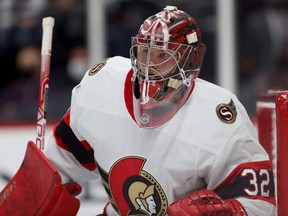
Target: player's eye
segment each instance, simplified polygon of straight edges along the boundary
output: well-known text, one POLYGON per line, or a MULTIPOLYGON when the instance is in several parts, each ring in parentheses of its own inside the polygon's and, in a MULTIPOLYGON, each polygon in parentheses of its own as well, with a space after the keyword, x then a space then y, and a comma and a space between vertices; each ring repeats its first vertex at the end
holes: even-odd
POLYGON ((149 49, 143 49, 141 50, 142 54, 146 54, 147 56, 148 50, 149 49))
POLYGON ((168 53, 166 52, 162 52, 158 55, 162 58, 166 58, 165 59, 169 57, 168 53))

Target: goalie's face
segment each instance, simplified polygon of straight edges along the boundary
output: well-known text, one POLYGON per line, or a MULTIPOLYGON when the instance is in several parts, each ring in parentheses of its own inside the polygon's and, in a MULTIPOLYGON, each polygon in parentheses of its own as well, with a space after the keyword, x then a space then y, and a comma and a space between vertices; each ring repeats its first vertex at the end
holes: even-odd
POLYGON ((180 57, 180 53, 172 50, 160 48, 161 47, 151 47, 143 45, 139 45, 139 46, 134 47, 136 54, 137 67, 139 68, 139 74, 141 74, 143 78, 147 75, 150 80, 163 80, 168 77, 173 73, 177 66, 177 63, 180 57))
POLYGON ((130 50, 130 54, 134 73, 132 81, 133 82, 134 106, 134 114, 137 122, 140 127, 155 127, 160 125, 169 120, 185 102, 192 87, 194 73, 193 72, 185 74, 184 70, 182 69, 183 63, 190 54, 193 47, 180 44, 171 43, 157 42, 140 38, 133 38, 132 46, 130 50))

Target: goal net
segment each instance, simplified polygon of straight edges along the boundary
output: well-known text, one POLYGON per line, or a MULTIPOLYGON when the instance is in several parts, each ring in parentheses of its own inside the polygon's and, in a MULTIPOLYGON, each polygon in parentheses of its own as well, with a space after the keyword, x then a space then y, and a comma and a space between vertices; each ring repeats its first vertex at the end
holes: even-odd
POLYGON ((288 91, 281 91, 269 90, 259 96, 256 103, 257 117, 256 121, 258 133, 259 140, 262 145, 269 155, 272 160, 273 166, 274 178, 276 190, 277 212, 277 216, 284 216, 288 211, 288 171, 288 104, 288 91))

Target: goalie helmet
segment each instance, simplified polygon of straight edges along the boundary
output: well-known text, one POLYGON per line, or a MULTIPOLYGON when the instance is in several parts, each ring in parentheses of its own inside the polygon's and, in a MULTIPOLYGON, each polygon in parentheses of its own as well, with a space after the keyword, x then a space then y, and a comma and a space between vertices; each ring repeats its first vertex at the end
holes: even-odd
POLYGON ((151 128, 159 126, 171 119, 187 100, 191 93, 194 85, 194 80, 199 74, 203 60, 206 46, 202 43, 200 30, 194 18, 173 6, 168 6, 160 12, 147 18, 141 26, 136 36, 132 37, 130 53, 131 60, 134 73, 132 78, 133 106, 135 119, 138 125, 143 128, 151 128))

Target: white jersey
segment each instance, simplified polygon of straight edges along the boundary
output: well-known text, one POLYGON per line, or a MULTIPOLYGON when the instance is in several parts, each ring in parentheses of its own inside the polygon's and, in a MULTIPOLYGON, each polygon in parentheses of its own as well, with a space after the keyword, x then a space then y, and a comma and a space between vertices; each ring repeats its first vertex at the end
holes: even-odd
POLYGON ((64 182, 75 181, 82 185, 89 180, 101 177, 104 186, 111 201, 107 209, 108 215, 165 215, 168 205, 182 197, 204 188, 215 190, 223 199, 237 198, 246 209, 249 215, 273 215, 275 202, 273 178, 271 164, 266 153, 258 142, 256 132, 244 108, 235 95, 226 90, 199 78, 195 79, 195 87, 189 99, 173 118, 161 126, 153 129, 147 129, 139 128, 127 110, 129 103, 125 98, 125 80, 129 81, 129 71, 131 72, 130 59, 119 57, 113 57, 90 69, 86 74, 80 84, 73 88, 71 106, 62 121, 55 127, 54 136, 50 139, 45 150, 46 155, 60 172, 64 182))

